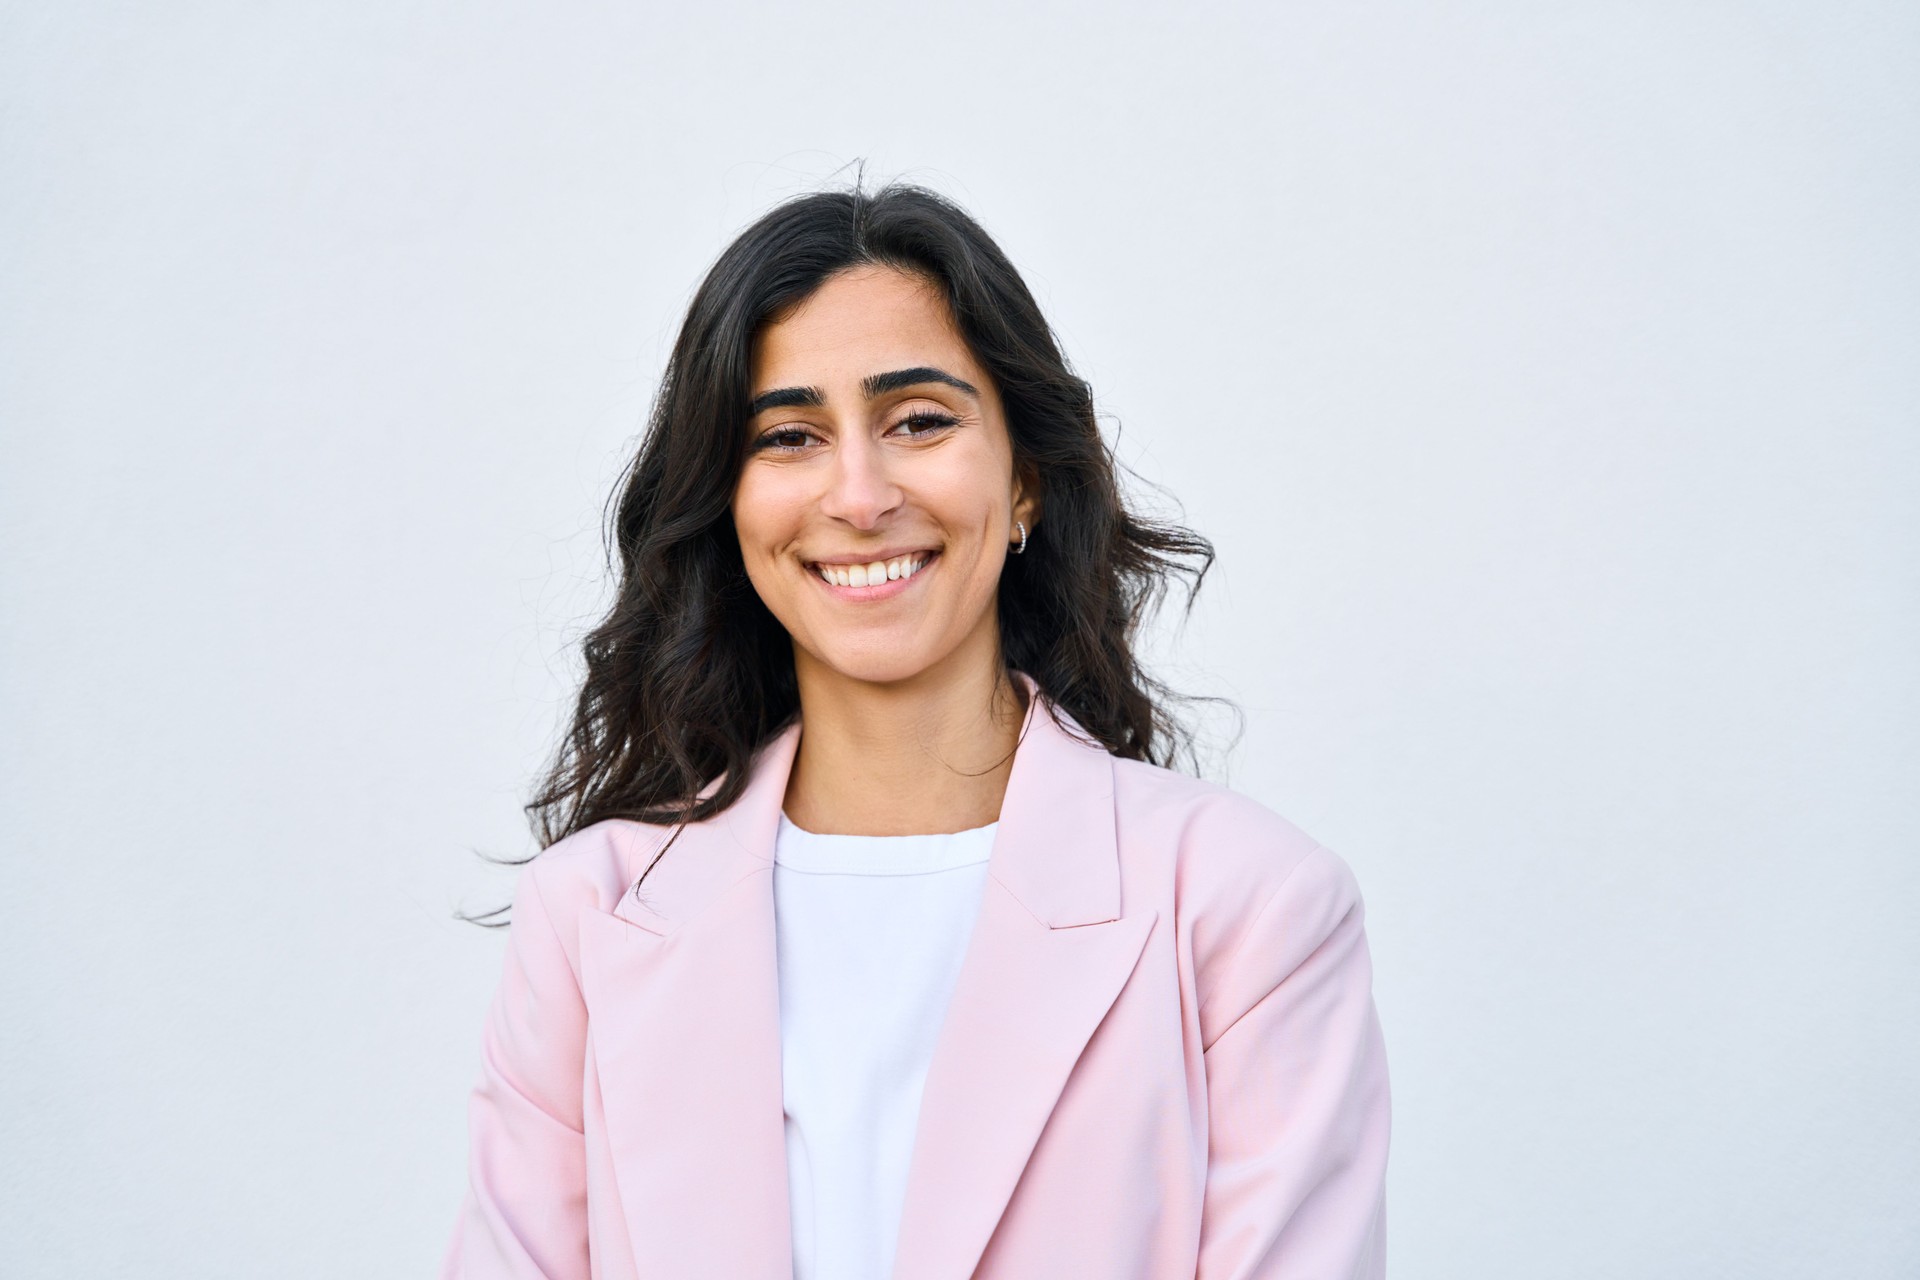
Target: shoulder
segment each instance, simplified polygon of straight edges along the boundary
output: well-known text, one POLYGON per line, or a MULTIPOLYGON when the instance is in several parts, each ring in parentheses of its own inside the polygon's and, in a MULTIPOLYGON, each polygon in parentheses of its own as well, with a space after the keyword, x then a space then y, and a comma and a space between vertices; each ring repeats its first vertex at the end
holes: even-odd
POLYGON ((1124 862, 1130 857, 1169 860, 1183 897, 1224 895, 1265 899, 1300 871, 1311 879, 1338 879, 1334 871, 1346 872, 1346 865, 1315 837, 1262 802, 1224 786, 1141 761, 1113 759, 1116 815, 1124 862))
POLYGON ((1222 976, 1249 950, 1301 958, 1345 922, 1358 924, 1364 910, 1360 886, 1345 860, 1301 827, 1258 800, 1224 786, 1143 762, 1114 758, 1116 822, 1123 873, 1129 891, 1143 896, 1174 919, 1183 951, 1189 955, 1204 1008, 1222 976))
MULTIPOLYGON (((541 851, 524 867, 518 899, 533 898, 539 910, 558 923, 575 919, 584 910, 611 912, 650 859, 667 840, 669 829, 626 819, 606 819, 571 833, 541 851)), ((515 914, 521 910, 517 900, 515 914)))

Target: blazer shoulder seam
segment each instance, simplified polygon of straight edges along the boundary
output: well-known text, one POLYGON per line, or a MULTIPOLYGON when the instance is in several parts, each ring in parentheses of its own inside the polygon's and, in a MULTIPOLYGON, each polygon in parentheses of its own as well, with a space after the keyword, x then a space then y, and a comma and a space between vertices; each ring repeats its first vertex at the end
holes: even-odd
MULTIPOLYGON (((1331 850, 1324 844, 1316 843, 1312 849, 1290 868, 1263 902, 1237 943, 1224 971, 1214 987, 1214 995, 1231 984, 1231 980, 1237 976, 1246 959, 1246 955, 1262 921, 1294 877, 1303 867, 1323 853, 1331 855, 1331 850)), ((1203 1055, 1240 1019, 1236 1018, 1209 1040, 1202 1044, 1203 1055)), ((1198 1011, 1201 1018, 1213 1002, 1211 995, 1198 1011)))
POLYGON ((582 986, 580 972, 574 957, 568 950, 555 922, 537 871, 530 865, 529 874, 534 894, 550 935, 559 947, 577 990, 582 986))

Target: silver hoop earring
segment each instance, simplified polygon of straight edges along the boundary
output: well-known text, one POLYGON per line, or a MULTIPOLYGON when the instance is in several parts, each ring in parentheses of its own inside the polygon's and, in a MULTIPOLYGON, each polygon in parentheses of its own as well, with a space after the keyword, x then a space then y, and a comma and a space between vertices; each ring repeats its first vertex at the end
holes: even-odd
POLYGON ((1023 522, 1015 521, 1020 534, 1020 542, 1013 554, 1024 554, 1027 548, 1028 535, 1026 527, 1023 522))

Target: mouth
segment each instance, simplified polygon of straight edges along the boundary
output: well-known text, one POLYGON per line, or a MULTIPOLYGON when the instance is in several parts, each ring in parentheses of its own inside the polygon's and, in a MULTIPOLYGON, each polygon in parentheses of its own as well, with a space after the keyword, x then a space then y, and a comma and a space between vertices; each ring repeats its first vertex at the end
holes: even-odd
POLYGON ((859 563, 821 562, 807 562, 811 574, 827 585, 848 591, 860 598, 878 598, 904 588, 907 582, 926 569, 939 554, 937 550, 919 550, 892 557, 859 563))

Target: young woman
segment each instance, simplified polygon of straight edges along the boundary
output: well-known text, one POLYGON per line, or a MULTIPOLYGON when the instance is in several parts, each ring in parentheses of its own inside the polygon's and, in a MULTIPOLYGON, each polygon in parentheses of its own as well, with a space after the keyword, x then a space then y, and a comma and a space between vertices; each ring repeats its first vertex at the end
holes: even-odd
POLYGON ((1083 381, 1072 375, 1022 279, 979 225, 936 194, 896 187, 803 196, 762 217, 721 255, 694 298, 612 522, 621 579, 611 614, 585 641, 586 679, 564 748, 533 809, 547 848, 522 871, 470 1117, 470 1184, 444 1268, 448 1277, 1233 1280, 1381 1276, 1390 1096, 1358 889, 1341 859, 1256 802, 1166 768, 1181 732, 1129 646, 1173 573, 1211 560, 1206 541, 1127 511, 1083 381))

